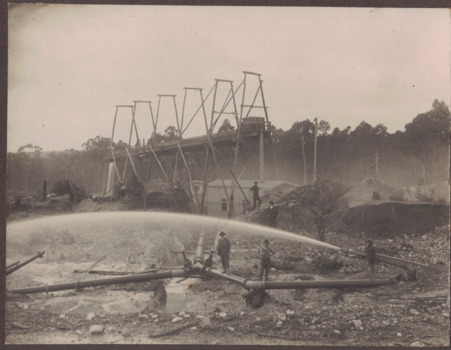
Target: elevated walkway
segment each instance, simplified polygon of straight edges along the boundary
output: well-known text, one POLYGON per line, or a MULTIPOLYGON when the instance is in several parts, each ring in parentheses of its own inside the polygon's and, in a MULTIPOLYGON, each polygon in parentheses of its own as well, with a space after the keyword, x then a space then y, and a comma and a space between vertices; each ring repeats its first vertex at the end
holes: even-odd
MULTIPOLYGON (((208 135, 201 135, 201 136, 186 138, 182 138, 178 140, 165 141, 156 143, 152 146, 153 151, 158 155, 170 154, 176 152, 178 149, 178 141, 180 144, 180 148, 184 151, 196 152, 197 151, 205 151, 205 148, 209 146, 208 135)), ((240 128, 240 140, 248 142, 254 142, 258 140, 261 131, 263 131, 264 140, 270 137, 269 127, 265 127, 265 123, 263 118, 256 120, 256 118, 248 122, 244 122, 240 128)), ((238 130, 234 130, 211 134, 210 137, 211 141, 214 146, 227 146, 234 147, 238 138, 238 130)), ((144 156, 149 153, 153 153, 149 145, 142 147, 134 147, 130 149, 130 154, 137 154, 140 156, 144 156)), ((128 156, 124 148, 120 150, 114 150, 115 157, 118 158, 128 156)))

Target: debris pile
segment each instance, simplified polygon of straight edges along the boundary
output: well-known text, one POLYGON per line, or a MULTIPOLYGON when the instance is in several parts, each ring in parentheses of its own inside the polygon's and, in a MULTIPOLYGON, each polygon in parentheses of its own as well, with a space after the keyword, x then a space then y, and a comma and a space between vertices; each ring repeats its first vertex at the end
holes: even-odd
MULTIPOLYGON (((377 179, 368 178, 347 188, 327 180, 319 181, 312 185, 302 186, 287 193, 283 193, 265 198, 265 202, 262 206, 242 216, 240 220, 268 225, 268 208, 266 201, 273 200, 279 213, 278 228, 297 233, 316 232, 318 228, 316 217, 322 216, 327 231, 355 233, 364 232, 370 235, 381 236, 390 236, 413 232, 428 232, 436 227, 447 223, 449 215, 449 205, 441 199, 437 201, 424 201, 424 195, 412 196, 412 188, 409 196, 405 189, 395 188, 377 179)), ((442 184, 438 186, 431 186, 427 193, 432 196, 431 191, 437 194, 438 188, 443 188, 442 184)))
POLYGON ((413 186, 402 189, 404 199, 408 201, 419 201, 430 202, 439 204, 450 203, 450 186, 448 181, 443 181, 435 184, 425 185, 413 186))
POLYGON ((32 196, 26 196, 22 194, 8 195, 7 211, 8 221, 14 221, 20 219, 42 215, 52 215, 70 212, 90 212, 144 210, 189 213, 196 213, 200 211, 195 202, 191 200, 187 192, 181 188, 176 188, 167 181, 159 180, 154 180, 150 181, 143 187, 136 178, 132 178, 128 186, 121 193, 120 188, 115 188, 115 194, 106 196, 93 195, 89 197, 85 196, 79 200, 72 199, 70 194, 57 195, 54 193, 49 193, 46 200, 37 200, 32 196))
POLYGON ((298 187, 293 190, 276 194, 272 194, 264 198, 265 203, 260 207, 251 212, 245 214, 240 219, 247 222, 252 222, 267 225, 269 223, 267 214, 268 208, 266 202, 271 200, 275 202, 276 207, 279 212, 278 227, 288 231, 298 233, 308 231, 316 230, 315 218, 317 215, 326 214, 331 210, 331 205, 346 192, 346 187, 328 180, 322 180, 315 183, 316 184, 298 187))
POLYGON ((413 232, 427 232, 440 225, 446 224, 448 220, 449 206, 445 204, 405 201, 401 201, 404 197, 403 192, 386 184, 379 180, 369 178, 355 184, 340 198, 336 201, 328 219, 328 229, 340 232, 353 232, 360 231, 377 236, 390 236, 413 232))
POLYGON ((127 210, 127 206, 123 203, 119 201, 114 201, 112 197, 107 197, 102 199, 95 197, 91 198, 88 198, 81 201, 74 209, 74 211, 79 212, 87 212, 110 211, 118 211, 127 210))
POLYGON ((174 212, 191 212, 190 198, 186 192, 182 189, 171 189, 164 192, 159 191, 155 192, 151 192, 146 194, 146 208, 154 210, 174 212))
MULTIPOLYGON (((444 346, 449 343, 449 274, 418 267, 416 281, 404 280, 393 286, 357 290, 350 288, 283 290, 263 292, 258 299, 240 286, 221 279, 188 280, 178 279, 89 288, 56 293, 10 296, 6 301, 6 332, 10 343, 56 342, 60 343, 241 344, 315 345, 410 346, 444 346), (177 288, 178 294, 170 291, 177 288)), ((328 181, 267 197, 263 206, 239 219, 266 224, 266 200, 274 200, 280 213, 278 227, 316 239, 315 215, 322 214, 326 219, 326 241, 333 245, 362 252, 367 238, 372 235, 377 252, 425 264, 449 265, 450 236, 448 224, 440 225, 440 216, 424 209, 437 203, 404 203, 399 190, 374 180, 347 189, 328 181), (370 219, 373 215, 396 234, 386 235, 376 234, 367 221, 352 216, 353 210, 364 210, 370 219), (384 220, 384 205, 393 207, 401 226, 390 227, 384 220), (430 228, 425 232, 417 227, 411 228, 405 220, 418 224, 414 215, 423 215, 421 221, 430 216, 430 228)), ((40 249, 47 250, 44 257, 8 277, 8 288, 57 283, 99 277, 95 275, 75 274, 75 269, 90 270, 96 263, 99 270, 141 271, 162 262, 164 267, 182 265, 182 249, 193 249, 193 237, 186 233, 186 227, 169 228, 146 224, 133 227, 124 223, 118 226, 119 235, 105 225, 95 229, 83 226, 83 236, 71 227, 63 228, 57 233, 33 227, 33 235, 12 245, 9 236, 8 251, 12 258, 29 255, 40 249)), ((340 251, 332 251, 307 244, 274 239, 270 244, 274 252, 268 281, 296 281, 367 278, 367 263, 363 258, 340 251)), ((236 237, 232 242, 230 273, 244 278, 257 279, 259 274, 260 254, 258 250, 261 237, 236 237)), ((379 262, 375 265, 377 278, 390 277, 405 271, 401 268, 379 262)), ((89 199, 78 205, 85 210, 122 203, 89 199)), ((220 257, 214 256, 214 266, 221 266, 220 257)))
POLYGON ((30 196, 17 197, 13 200, 7 203, 7 212, 8 220, 12 221, 31 216, 34 214, 39 215, 46 215, 56 213, 66 213, 72 211, 74 206, 75 206, 68 193, 60 196, 53 195, 49 195, 45 201, 37 201, 34 197, 30 196))

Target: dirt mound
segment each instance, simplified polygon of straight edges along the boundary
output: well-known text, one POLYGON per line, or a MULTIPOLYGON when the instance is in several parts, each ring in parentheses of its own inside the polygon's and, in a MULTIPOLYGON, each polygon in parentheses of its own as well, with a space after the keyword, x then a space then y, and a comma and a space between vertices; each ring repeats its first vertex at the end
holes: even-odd
POLYGON ((441 204, 450 203, 450 187, 448 181, 444 181, 434 184, 426 185, 414 186, 402 189, 404 199, 408 201, 416 201, 431 202, 441 204))
POLYGON ((157 192, 170 192, 174 188, 173 184, 167 181, 160 179, 153 179, 155 180, 150 180, 144 185, 146 192, 146 193, 157 192))
POLYGON ((113 197, 95 197, 84 200, 78 204, 75 210, 78 212, 115 211, 140 210, 158 210, 174 212, 194 212, 195 208, 187 193, 182 189, 174 189, 169 183, 162 181, 158 181, 145 187, 146 197, 142 196, 142 192, 136 193, 133 191, 126 191, 123 196, 113 197))
POLYGON ((327 220, 327 226, 329 230, 341 232, 352 232, 359 231, 378 236, 385 236, 400 235, 413 232, 426 232, 432 230, 437 226, 447 224, 449 217, 449 206, 445 204, 428 203, 419 201, 406 201, 404 191, 393 187, 379 180, 369 178, 351 186, 347 192, 335 202, 327 220))
POLYGON ((44 201, 38 201, 32 196, 17 197, 12 201, 7 203, 7 210, 8 220, 12 221, 36 215, 46 215, 56 213, 56 212, 63 213, 72 211, 74 207, 74 203, 71 199, 69 194, 58 196, 50 196, 44 201))
POLYGON ((327 180, 317 181, 315 184, 298 187, 291 191, 281 198, 281 200, 295 203, 299 205, 308 205, 312 207, 316 207, 322 209, 327 209, 330 205, 330 203, 334 201, 345 193, 346 189, 343 185, 327 180))
POLYGON ((191 201, 188 195, 184 190, 180 189, 174 189, 172 190, 167 190, 164 192, 160 191, 147 193, 146 198, 146 207, 149 209, 155 209, 174 212, 192 212, 191 201))
POLYGON ((323 220, 326 232, 362 232, 370 235, 383 236, 390 236, 416 232, 420 233, 432 230, 438 226, 447 224, 449 217, 449 206, 442 200, 424 200, 426 195, 430 198, 440 198, 448 184, 424 187, 417 191, 415 197, 411 188, 409 197, 406 189, 396 188, 377 179, 368 178, 347 188, 339 184, 328 181, 319 181, 312 185, 302 186, 286 193, 276 194, 266 198, 261 207, 240 217, 241 220, 269 225, 269 218, 267 201, 273 200, 279 212, 279 216, 277 226, 282 229, 298 233, 309 232, 315 234, 318 230, 318 216, 323 220))
POLYGON ((378 204, 385 201, 416 202, 424 202, 440 204, 444 204, 449 201, 450 189, 447 181, 440 182, 435 184, 415 186, 404 188, 395 188, 379 180, 372 178, 368 178, 351 186, 343 198, 347 200, 348 207, 353 207, 365 205, 378 204))
POLYGON ((339 212, 335 213, 335 217, 340 216, 341 218, 337 224, 328 226, 331 228, 337 228, 338 231, 351 231, 359 230, 368 233, 383 236, 401 235, 407 233, 416 232, 420 233, 432 230, 439 225, 444 225, 448 220, 449 207, 445 205, 422 203, 385 202, 377 205, 369 205, 357 206, 349 209, 343 213, 339 212))
POLYGON ((341 199, 346 201, 349 208, 366 205, 377 204, 386 201, 391 201, 390 197, 394 198, 399 192, 393 187, 379 180, 368 178, 360 182, 352 185, 347 192, 343 195, 341 199))
POLYGON ((346 187, 328 180, 319 181, 312 185, 298 187, 291 191, 272 195, 267 198, 260 208, 256 208, 254 211, 247 213, 240 218, 243 221, 259 223, 265 225, 269 225, 268 210, 269 206, 266 201, 273 200, 279 213, 278 224, 279 228, 297 233, 316 230, 315 218, 322 213, 325 214, 329 212, 334 202, 345 193, 346 187))
POLYGON ((111 198, 95 198, 91 198, 85 199, 79 203, 75 209, 76 212, 86 212, 109 211, 116 211, 127 210, 127 207, 122 203, 118 201, 115 201, 111 198))

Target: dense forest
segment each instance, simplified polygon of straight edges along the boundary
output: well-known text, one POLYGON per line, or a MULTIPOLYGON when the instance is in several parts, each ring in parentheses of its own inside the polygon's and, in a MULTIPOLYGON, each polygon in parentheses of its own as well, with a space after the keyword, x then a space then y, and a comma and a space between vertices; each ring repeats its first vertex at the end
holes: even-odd
MULTIPOLYGON (((449 175, 449 144, 450 112, 446 103, 435 100, 430 111, 417 115, 411 122, 405 125, 405 131, 398 131, 392 134, 388 133, 386 127, 381 124, 373 126, 363 121, 353 130, 349 127, 342 130, 338 128, 331 130, 329 124, 324 121, 319 121, 317 145, 318 149, 317 170, 318 178, 323 179, 327 178, 342 183, 352 183, 369 176, 377 176, 394 185, 403 186, 434 183, 448 179, 449 175)), ((277 130, 273 131, 273 139, 276 145, 276 152, 280 167, 286 170, 286 174, 298 173, 298 183, 302 178, 302 135, 304 139, 304 143, 308 181, 311 181, 313 162, 313 137, 314 123, 308 120, 293 123, 291 128, 287 131, 277 130)))
MULTIPOLYGON (((434 100, 431 110, 417 115, 411 122, 405 125, 405 130, 390 134, 382 123, 373 126, 363 121, 353 130, 349 127, 342 130, 336 128, 332 129, 327 121, 318 121, 317 132, 317 178, 330 180, 345 184, 349 184, 370 176, 376 176, 388 183, 398 186, 407 186, 434 183, 447 180, 449 176, 449 142, 450 112, 446 103, 434 100)), ((41 198, 44 179, 47 183, 47 192, 58 192, 68 180, 80 192, 88 194, 99 194, 104 190, 108 168, 110 139, 98 136, 88 139, 82 146, 82 150, 69 150, 54 152, 45 152, 39 146, 30 144, 20 147, 17 152, 7 152, 7 186, 9 199, 19 195, 29 195, 41 198)), ((273 168, 276 163, 280 178, 302 185, 312 182, 314 137, 315 122, 308 119, 294 123, 290 129, 285 131, 272 125, 272 150, 267 152, 268 168, 273 168)), ((154 135, 158 141, 175 139, 177 135, 174 127, 168 127, 163 134, 154 135)), ((114 145, 116 149, 125 148, 125 143, 121 141, 114 145)), ((232 130, 230 123, 223 123, 223 130, 232 130)))

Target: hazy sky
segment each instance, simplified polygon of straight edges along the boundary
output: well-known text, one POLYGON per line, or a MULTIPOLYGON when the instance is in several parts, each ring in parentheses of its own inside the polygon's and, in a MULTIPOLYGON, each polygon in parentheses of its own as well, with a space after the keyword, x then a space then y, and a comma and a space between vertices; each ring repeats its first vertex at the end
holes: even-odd
MULTIPOLYGON (((133 100, 151 100, 155 115, 159 94, 176 94, 179 115, 182 108, 185 87, 199 87, 204 89, 204 98, 217 78, 234 80, 236 88, 243 79, 243 70, 262 73, 264 96, 269 109, 269 119, 277 127, 286 130, 296 121, 314 117, 328 121, 333 128, 355 127, 363 120, 373 125, 384 123, 390 132, 400 130, 418 114, 430 110, 434 99, 444 100, 448 105, 450 94, 450 14, 448 9, 412 9, 249 7, 216 7, 20 4, 9 8, 8 124, 8 151, 16 152, 21 145, 30 143, 41 146, 45 150, 80 149, 85 141, 98 135, 110 137, 116 105, 131 104, 133 100)), ((173 112, 162 104, 158 132, 163 132, 167 125, 176 125, 173 112)), ((118 134, 127 135, 130 115, 121 107, 118 119, 118 134)), ((139 105, 141 116, 149 121, 150 114, 146 105, 139 105)), ((204 126, 192 124, 200 133, 204 126)))

